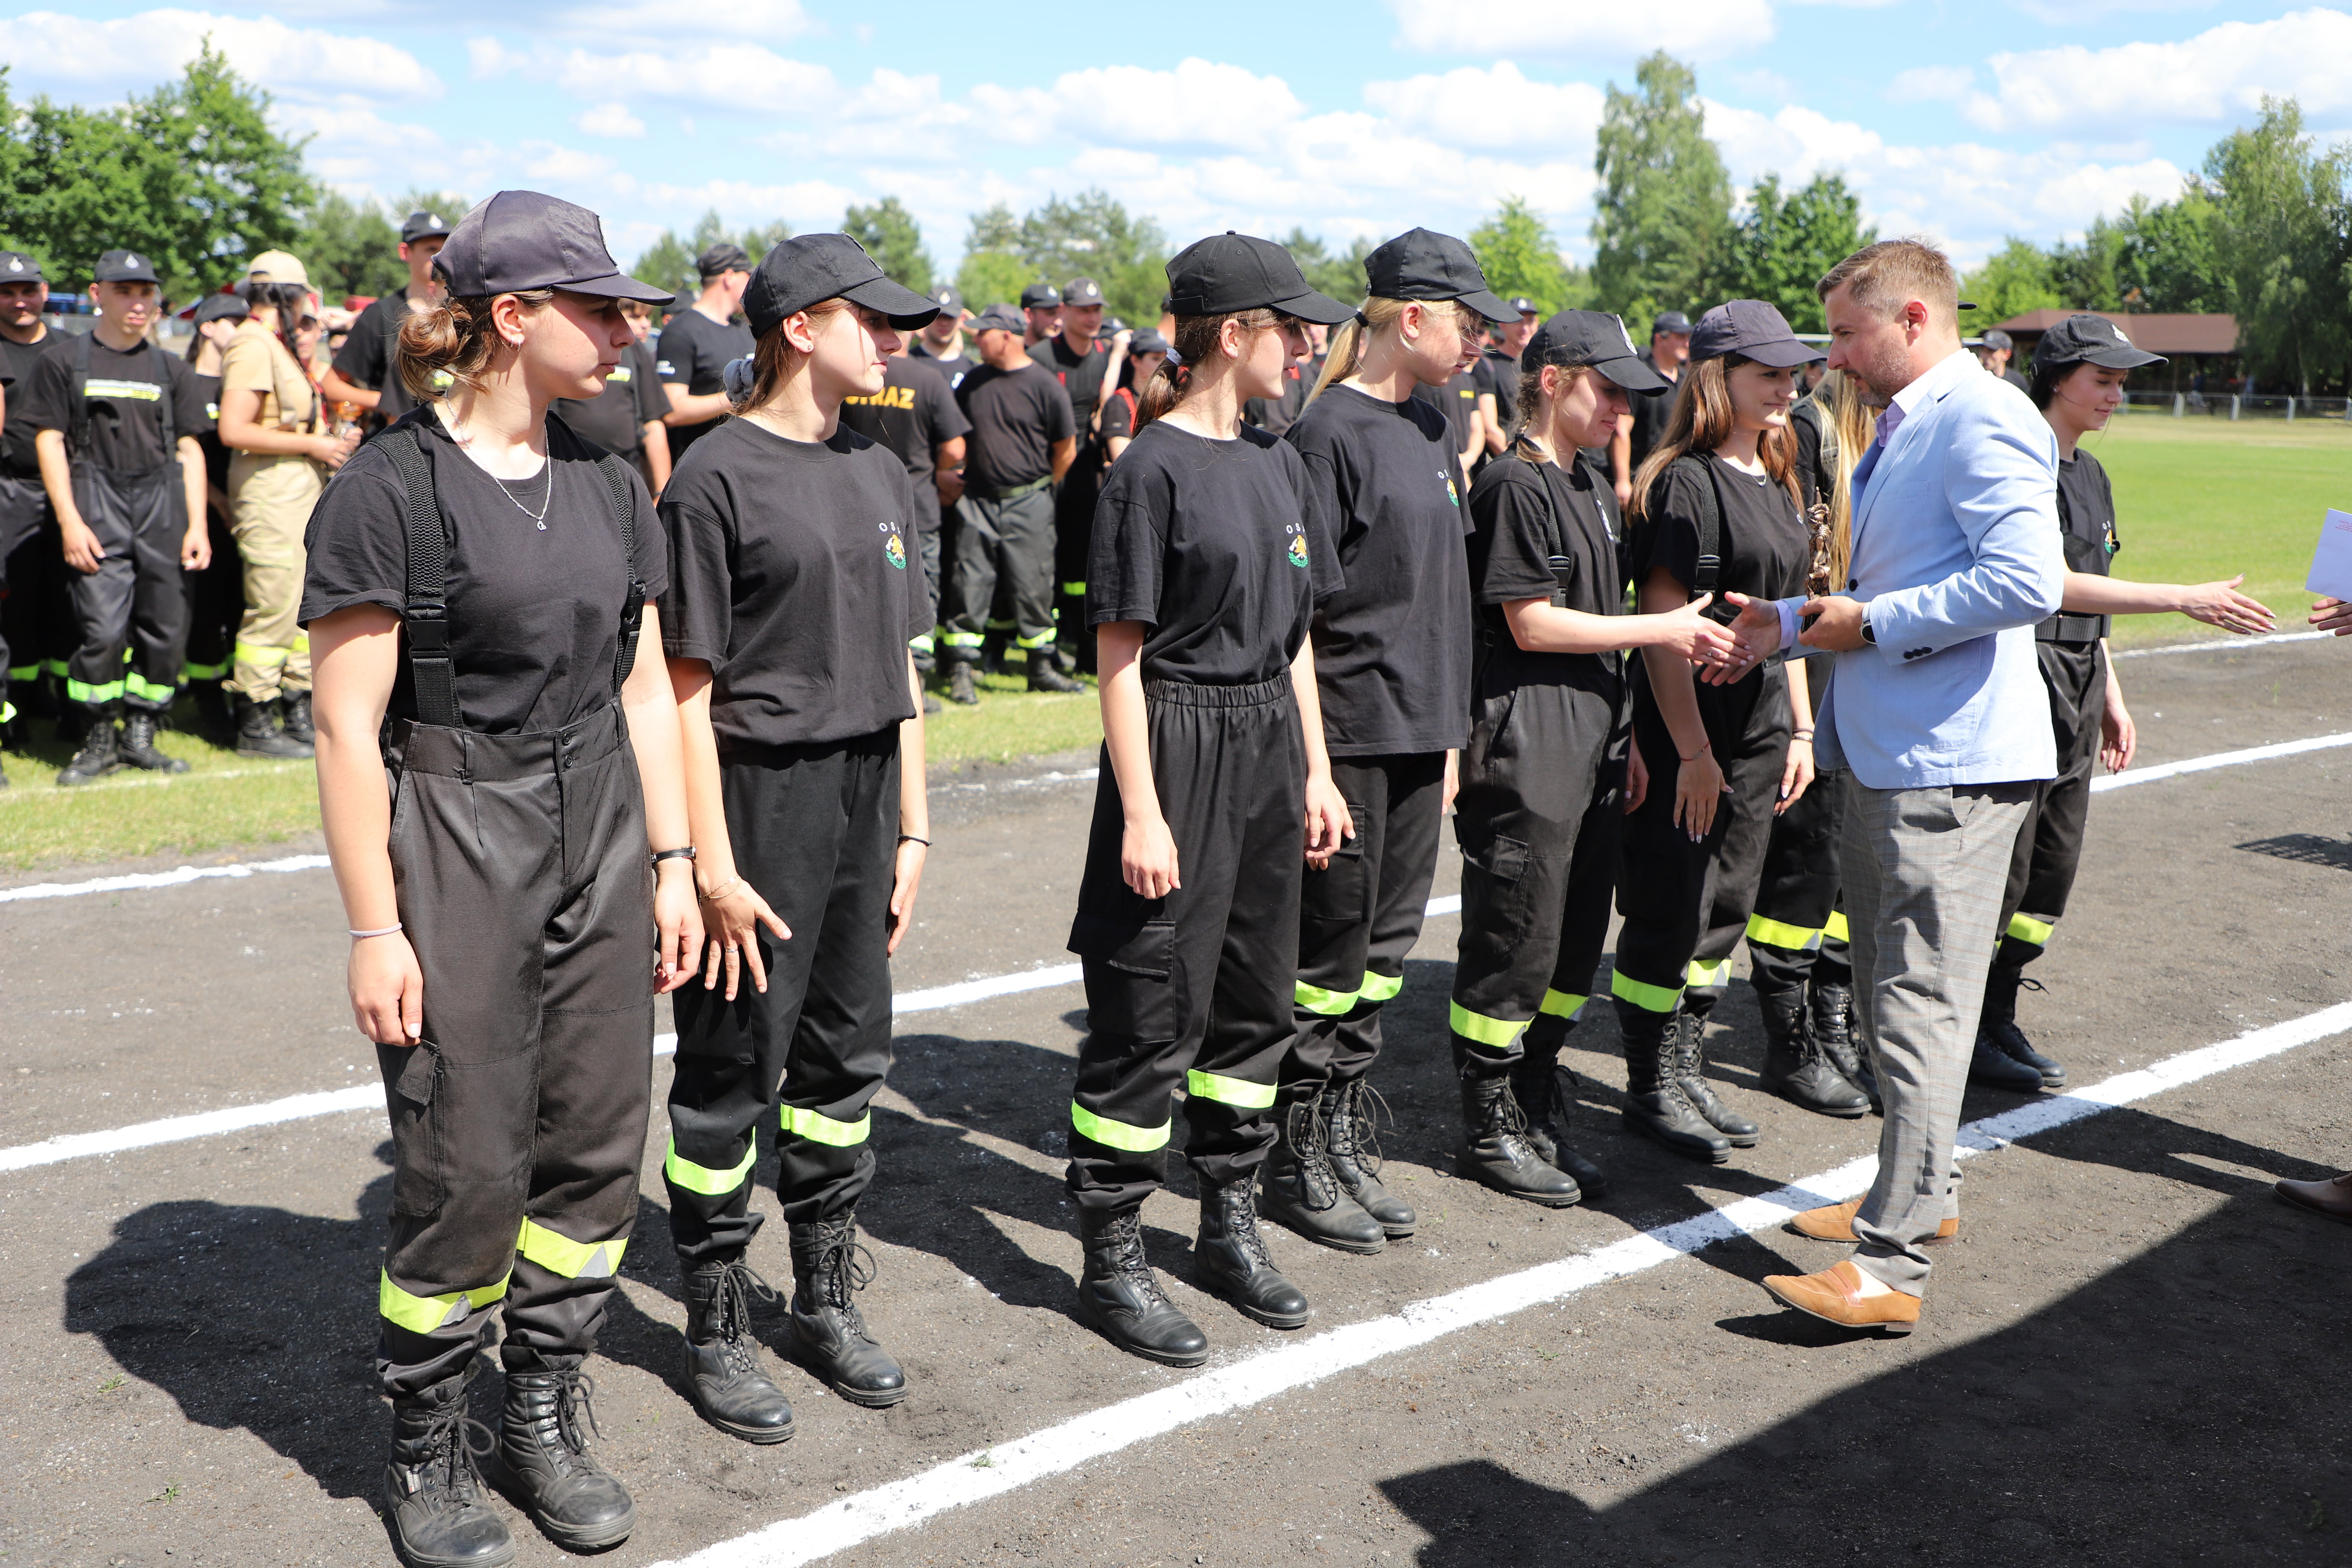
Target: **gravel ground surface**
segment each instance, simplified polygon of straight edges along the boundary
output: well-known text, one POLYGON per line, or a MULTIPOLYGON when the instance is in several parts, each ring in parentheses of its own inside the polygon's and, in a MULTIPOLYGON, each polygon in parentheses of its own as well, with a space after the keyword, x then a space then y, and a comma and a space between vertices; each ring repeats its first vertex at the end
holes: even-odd
MULTIPOLYGON (((2352 1233, 2276 1204, 2267 1184, 2352 1164, 2352 1036, 2336 1036, 1984 1155, 1972 1163, 1960 1243, 1943 1256, 1917 1334, 1851 1338, 1778 1310, 1755 1280, 1833 1261, 1836 1250, 1771 1230, 1500 1318, 1174 1430, 835 1556, 860 1564, 1664 1563, 2344 1562, 2352 1557, 2352 1421, 2320 1351, 2352 1333, 2352 1233)), ((362 1110, 0 1173, 0 1563, 80 1565, 390 1563, 376 1506, 385 1419, 367 1369, 389 1156, 380 1112, 362 1110)), ((680 1394, 677 1279, 662 1211, 657 1110, 636 1238, 594 1370, 604 1458, 636 1492, 641 1524, 614 1564, 670 1560, 1189 1378, 1118 1353, 1070 1315, 1077 1252, 1058 1173, 1082 996, 1069 984, 905 1017, 874 1131, 882 1173, 861 1214, 880 1274, 862 1303, 916 1390, 889 1413, 856 1410, 770 1352, 800 1418, 793 1443, 754 1449, 702 1425, 680 1394)), ((0 906, 0 1145, 373 1081, 341 996, 342 921, 328 876, 312 871, 0 906)), ((2022 1014, 2080 1085, 2351 999, 2349 747, 2186 776, 2099 795, 2084 878, 2022 1014)), ((1147 1207, 1147 1237, 1175 1297, 1212 1334, 1218 1366, 1769 1191, 1871 1151, 1878 1124, 1815 1118, 1753 1089, 1763 1041, 1744 984, 1718 1013, 1716 1076, 1766 1133, 1727 1167, 1695 1166, 1618 1131, 1616 1029, 1604 1010, 1571 1037, 1583 1148, 1615 1181, 1608 1197, 1550 1214, 1455 1179, 1443 1018, 1456 921, 1433 919, 1390 1016, 1388 1177, 1423 1213, 1420 1234, 1373 1258, 1322 1251, 1277 1230, 1270 1245, 1318 1309, 1305 1334, 1261 1330, 1192 1287, 1189 1184, 1147 1207)), ((1092 788, 1081 756, 941 791, 919 928, 898 964, 901 991, 1070 962, 1064 949, 1092 788)), ((2133 660, 2123 667, 2149 764, 2352 729, 2343 648, 2310 643, 2133 660)), ((510 1508, 524 1564, 564 1556, 510 1508)), ((752 1259, 778 1284, 791 1274, 778 1226, 752 1259)), ((1971 1119, 2020 1103, 1978 1093, 1971 1119)))

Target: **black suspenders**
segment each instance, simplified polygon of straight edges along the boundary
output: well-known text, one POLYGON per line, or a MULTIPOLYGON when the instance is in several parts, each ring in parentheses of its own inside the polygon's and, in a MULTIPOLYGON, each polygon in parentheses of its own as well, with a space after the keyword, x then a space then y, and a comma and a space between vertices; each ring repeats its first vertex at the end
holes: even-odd
MULTIPOLYGON (((89 442, 89 418, 87 409, 87 386, 90 371, 91 333, 77 335, 70 351, 68 408, 68 453, 77 458, 86 455, 89 442)), ((176 461, 175 390, 171 378, 171 358, 160 345, 149 344, 159 390, 158 411, 165 464, 176 461)))

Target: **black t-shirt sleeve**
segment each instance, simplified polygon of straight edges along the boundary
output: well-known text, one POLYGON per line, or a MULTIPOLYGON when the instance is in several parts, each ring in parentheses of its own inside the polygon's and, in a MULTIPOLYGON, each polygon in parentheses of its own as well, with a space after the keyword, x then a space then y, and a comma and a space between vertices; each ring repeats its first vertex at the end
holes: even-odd
POLYGON ((1704 477, 1692 474, 1687 467, 1678 464, 1671 467, 1657 483, 1649 511, 1649 547, 1646 560, 1633 563, 1635 583, 1644 582, 1655 569, 1663 567, 1687 590, 1697 576, 1701 510, 1700 486, 1707 482, 1704 477))
POLYGON ((667 400, 652 352, 642 342, 629 350, 633 373, 631 386, 635 423, 641 427, 646 424, 658 422, 668 410, 667 400))
POLYGON ((381 301, 363 310, 331 363, 335 374, 354 386, 380 391, 383 388, 387 367, 387 335, 380 311, 381 301))
POLYGON ((37 429, 68 430, 70 426, 68 405, 71 374, 63 353, 54 351, 43 354, 26 379, 25 415, 37 429))
POLYGON ((1115 392, 1105 403, 1101 413, 1100 434, 1104 440, 1132 437, 1132 417, 1128 396, 1123 391, 1115 392))
POLYGON ((1334 488, 1323 480, 1323 476, 1310 473, 1300 449, 1282 437, 1245 431, 1241 438, 1257 440, 1283 456, 1298 503, 1298 511, 1308 552, 1311 602, 1318 606, 1346 589, 1346 576, 1338 542, 1340 522, 1334 488))
POLYGON ((697 342, 691 327, 679 330, 686 312, 681 312, 664 326, 656 338, 658 379, 667 384, 688 385, 693 381, 697 360, 697 342))
POLYGON ((1486 534, 1484 566, 1473 586, 1478 604, 1499 605, 1532 598, 1549 599, 1559 584, 1549 562, 1561 531, 1538 475, 1526 473, 1502 477, 1474 490, 1471 508, 1475 526, 1486 534))
POLYGON ((703 660, 716 669, 723 666, 731 642, 734 547, 730 531, 688 479, 683 500, 667 492, 658 509, 668 552, 667 588, 659 600, 665 654, 675 658, 703 660))
POLYGON ((1036 379, 1044 414, 1048 444, 1074 438, 1077 432, 1076 423, 1068 396, 1051 378, 1051 373, 1041 373, 1036 379))
POLYGON ((172 388, 175 437, 184 438, 199 438, 215 426, 215 416, 204 387, 192 368, 184 360, 173 355, 167 358, 172 388))
POLYGON ((313 510, 306 531, 306 577, 298 619, 306 626, 354 605, 373 604, 398 613, 404 603, 407 550, 402 507, 403 489, 388 456, 379 445, 361 447, 328 484, 313 510))
POLYGON ((1121 621, 1158 624, 1170 498, 1157 475, 1146 483, 1122 483, 1118 467, 1114 468, 1112 480, 1097 506, 1088 573, 1088 622, 1095 626, 1121 621))
POLYGON ((919 379, 916 412, 927 434, 928 447, 935 458, 939 447, 950 440, 969 435, 973 426, 948 386, 944 375, 934 374, 919 379))

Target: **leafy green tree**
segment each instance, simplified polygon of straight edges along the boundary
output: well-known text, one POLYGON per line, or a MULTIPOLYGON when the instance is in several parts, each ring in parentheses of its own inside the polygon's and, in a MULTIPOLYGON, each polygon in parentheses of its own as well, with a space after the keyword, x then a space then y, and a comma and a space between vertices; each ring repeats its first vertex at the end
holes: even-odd
POLYGON ((699 289, 694 252, 671 230, 666 230, 649 247, 641 252, 630 268, 631 275, 658 287, 673 289, 690 300, 699 289))
POLYGON ((1303 227, 1296 226, 1279 241, 1298 263, 1308 284, 1332 299, 1352 304, 1364 299, 1367 282, 1364 260, 1379 243, 1360 237, 1343 252, 1334 253, 1323 239, 1307 233, 1303 227))
POLYGON ((767 224, 746 228, 738 237, 738 242, 755 264, 779 243, 793 237, 794 232, 791 225, 778 218, 767 224))
POLYGON ((923 244, 919 226, 898 196, 888 195, 869 205, 849 205, 843 219, 843 231, 860 243, 891 279, 917 291, 928 293, 932 289, 933 263, 923 244))
POLYGON ((1795 192, 1784 192, 1779 175, 1767 173, 1749 192, 1748 211, 1738 223, 1724 286, 1726 297, 1759 299, 1776 306, 1797 332, 1825 331, 1823 310, 1814 290, 1816 281, 1839 261, 1876 238, 1875 230, 1860 223, 1859 199, 1845 184, 1842 174, 1825 172, 1795 192))
POLYGON ((1135 323, 1158 321, 1167 290, 1164 268, 1169 251, 1165 235, 1150 217, 1129 214, 1121 204, 1099 189, 1088 189, 1067 200, 1055 196, 1024 216, 1021 222, 1019 253, 1034 272, 1059 285, 1074 276, 1091 276, 1102 286, 1108 311, 1135 323))
POLYGON ((689 302, 698 294, 700 287, 697 258, 711 246, 724 242, 740 245, 755 264, 777 243, 793 237, 792 226, 781 219, 737 232, 730 231, 716 207, 706 210, 683 239, 675 230, 667 230, 634 260, 629 272, 646 282, 676 289, 681 300, 689 302))
POLYGON ((1979 331, 2022 313, 2040 309, 2064 308, 2068 303, 2058 292, 2053 264, 2050 254, 2025 239, 2009 236, 2002 248, 1977 268, 1963 275, 1960 295, 1979 306, 1968 329, 1979 331))
POLYGON ((2347 311, 2347 293, 2352 293, 2352 143, 2320 149, 2307 137, 2298 102, 2264 97, 2257 126, 2231 132, 2209 152, 2204 171, 2214 201, 2213 235, 2221 271, 2229 283, 2243 349, 2256 375, 2309 393, 2315 378, 2331 382, 2346 376, 2352 350, 2352 311, 2347 311))
POLYGON ((1006 204, 999 203, 972 216, 955 284, 969 309, 976 312, 993 303, 1014 303, 1034 275, 1020 254, 1021 237, 1019 222, 1006 204))
POLYGON ((407 269, 398 254, 399 228, 375 202, 359 203, 331 190, 306 213, 302 233, 293 249, 304 261, 314 285, 331 304, 352 296, 379 297, 406 288, 407 269))
POLYGON ((1468 240, 1492 291, 1507 299, 1523 295, 1534 300, 1545 317, 1580 301, 1587 289, 1579 289, 1577 273, 1564 261, 1552 239, 1549 228, 1524 197, 1506 196, 1493 215, 1471 232, 1468 240))
POLYGON ((2116 265, 2120 308, 2134 312, 2219 313, 2229 310, 2229 288, 2221 269, 2214 232, 2216 204, 2204 186, 2192 179, 2176 200, 2159 205, 2134 196, 2122 221, 2124 238, 2116 265))
POLYGON ((1695 310, 1710 300, 1732 237, 1730 186, 1718 150, 1706 135, 1693 70, 1661 50, 1643 59, 1636 68, 1637 95, 1609 85, 1594 163, 1601 184, 1591 232, 1597 247, 1591 279, 1601 307, 1643 321, 1662 309, 1695 310))
POLYGON ((440 217, 445 226, 454 226, 474 204, 464 195, 450 192, 411 187, 387 207, 387 215, 397 227, 410 214, 422 211, 440 217))

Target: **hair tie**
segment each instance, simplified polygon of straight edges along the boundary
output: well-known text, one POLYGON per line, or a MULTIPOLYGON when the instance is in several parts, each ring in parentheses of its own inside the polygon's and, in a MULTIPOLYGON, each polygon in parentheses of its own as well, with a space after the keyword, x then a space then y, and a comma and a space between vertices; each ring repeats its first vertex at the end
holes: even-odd
POLYGON ((1358 308, 1352 312, 1355 323, 1360 328, 1369 331, 1371 325, 1367 315, 1361 309, 1358 308))
POLYGON ((740 401, 748 396, 756 382, 756 369, 752 358, 746 356, 730 361, 725 366, 722 373, 723 388, 730 400, 740 401))

